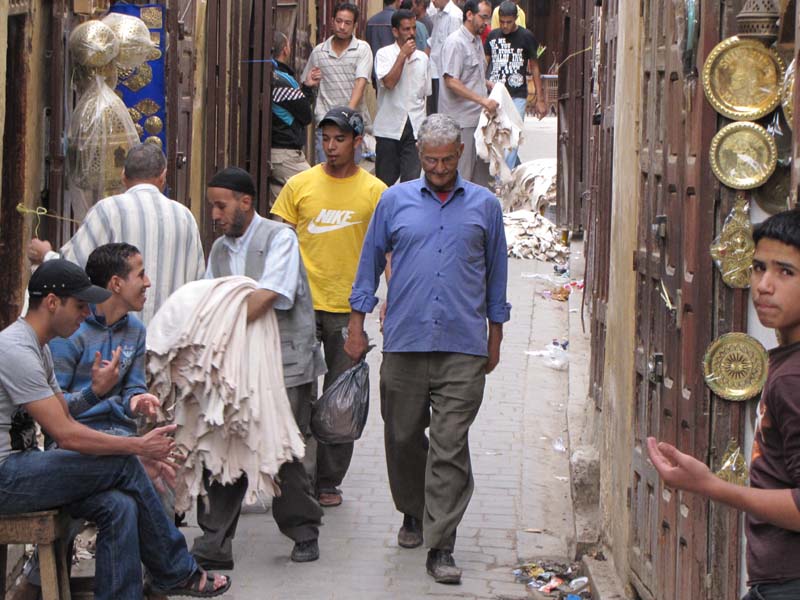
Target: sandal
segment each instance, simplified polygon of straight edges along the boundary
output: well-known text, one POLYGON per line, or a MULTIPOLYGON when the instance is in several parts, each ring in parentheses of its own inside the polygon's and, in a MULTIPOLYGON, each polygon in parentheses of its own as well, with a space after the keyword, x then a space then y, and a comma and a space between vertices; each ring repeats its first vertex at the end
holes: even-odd
POLYGON ((229 590, 231 586, 231 576, 226 576, 226 583, 222 586, 215 589, 214 586, 215 574, 203 570, 199 568, 192 574, 192 576, 181 585, 167 590, 161 590, 154 587, 150 591, 156 595, 169 596, 183 596, 203 598, 209 598, 218 596, 223 594, 229 590), (200 585, 204 574, 206 575, 205 585, 201 588, 200 585))

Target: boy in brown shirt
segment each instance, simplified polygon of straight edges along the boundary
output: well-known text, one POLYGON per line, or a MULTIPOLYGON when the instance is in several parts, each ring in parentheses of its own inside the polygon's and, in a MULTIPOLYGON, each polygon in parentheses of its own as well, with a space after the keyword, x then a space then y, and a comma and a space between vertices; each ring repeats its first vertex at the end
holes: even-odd
POLYGON ((746 512, 747 562, 749 592, 742 600, 783 600, 800 597, 800 490, 800 211, 792 210, 775 215, 755 227, 753 235, 756 246, 751 277, 751 293, 760 322, 778 332, 781 345, 770 352, 768 377, 759 402, 752 456, 749 487, 731 484, 715 476, 704 463, 677 450, 674 446, 648 437, 648 454, 666 486, 696 493, 746 512))

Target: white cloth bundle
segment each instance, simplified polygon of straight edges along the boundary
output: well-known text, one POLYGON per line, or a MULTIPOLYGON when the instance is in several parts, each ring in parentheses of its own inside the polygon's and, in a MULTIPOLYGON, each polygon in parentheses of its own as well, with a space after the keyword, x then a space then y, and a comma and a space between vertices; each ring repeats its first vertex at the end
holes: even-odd
POLYGON ((474 136, 477 156, 489 163, 491 176, 499 175, 501 183, 506 183, 511 177, 511 171, 505 161, 505 150, 509 149, 518 148, 522 140, 522 135, 524 124, 505 86, 499 83, 494 85, 489 97, 498 102, 499 106, 494 115, 489 116, 486 111, 482 111, 474 136))
POLYGON ((148 328, 147 339, 150 391, 161 399, 163 410, 174 409, 174 421, 178 426, 175 437, 179 451, 188 457, 178 473, 176 489, 176 511, 188 511, 195 497, 205 495, 202 477, 204 467, 210 471, 212 479, 223 484, 232 483, 245 473, 249 483, 245 503, 255 503, 259 495, 272 498, 279 491, 273 480, 282 464, 304 456, 304 445, 284 388, 278 323, 273 311, 248 324, 246 297, 257 287, 252 279, 240 275, 187 283, 172 294, 155 315, 148 328))

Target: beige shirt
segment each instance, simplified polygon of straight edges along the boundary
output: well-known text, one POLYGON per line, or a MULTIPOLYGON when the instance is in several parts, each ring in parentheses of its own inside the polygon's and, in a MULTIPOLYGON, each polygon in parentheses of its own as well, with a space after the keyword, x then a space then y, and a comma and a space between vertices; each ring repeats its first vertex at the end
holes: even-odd
MULTIPOLYGON (((448 75, 459 80, 469 89, 483 97, 488 96, 485 77, 486 62, 480 37, 471 33, 462 25, 459 29, 448 36, 443 48, 441 77, 448 75)), ((443 79, 440 86, 439 112, 445 114, 453 116, 462 128, 477 127, 482 108, 479 104, 461 97, 449 90, 443 79)))

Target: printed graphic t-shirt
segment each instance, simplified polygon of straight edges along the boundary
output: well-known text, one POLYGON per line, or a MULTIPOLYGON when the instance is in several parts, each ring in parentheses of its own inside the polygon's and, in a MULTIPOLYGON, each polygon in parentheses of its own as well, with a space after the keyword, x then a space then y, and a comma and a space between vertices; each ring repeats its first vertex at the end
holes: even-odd
POLYGON ((35 445, 35 428, 33 420, 24 409, 25 404, 50 397, 61 391, 55 376, 52 357, 47 346, 40 346, 35 332, 22 317, 0 332, 0 465, 12 453, 32 449, 35 445))
POLYGON ((315 310, 338 313, 350 313, 349 298, 367 228, 378 201, 386 186, 382 181, 360 168, 355 175, 345 178, 335 178, 328 175, 321 164, 290 178, 276 200, 271 212, 296 226, 302 259, 306 268, 315 310))
POLYGON ((488 79, 495 83, 504 83, 509 93, 512 98, 526 98, 528 93, 526 78, 528 63, 529 59, 536 59, 538 46, 538 42, 534 36, 528 29, 518 26, 515 31, 506 36, 500 29, 491 30, 484 46, 485 54, 490 57, 489 75, 488 79))

